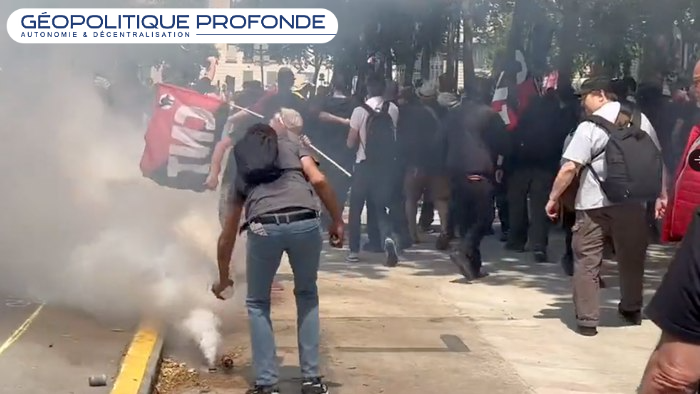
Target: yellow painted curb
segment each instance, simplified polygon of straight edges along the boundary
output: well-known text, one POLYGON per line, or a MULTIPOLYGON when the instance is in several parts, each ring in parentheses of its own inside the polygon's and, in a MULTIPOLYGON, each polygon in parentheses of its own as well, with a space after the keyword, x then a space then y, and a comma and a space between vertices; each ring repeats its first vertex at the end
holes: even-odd
POLYGON ((115 380, 111 394, 147 394, 151 392, 161 355, 162 347, 162 338, 159 330, 156 325, 146 323, 141 325, 134 336, 127 352, 123 358, 119 373, 115 380))

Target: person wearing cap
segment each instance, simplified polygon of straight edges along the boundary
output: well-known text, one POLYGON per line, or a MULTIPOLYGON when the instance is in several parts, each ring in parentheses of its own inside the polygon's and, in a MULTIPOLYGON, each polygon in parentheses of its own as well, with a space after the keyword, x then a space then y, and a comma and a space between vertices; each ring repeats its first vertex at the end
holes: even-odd
MULTIPOLYGON (((642 317, 644 265, 648 240, 645 206, 637 203, 613 204, 606 197, 599 183, 588 167, 593 168, 601 178, 605 178, 606 171, 605 148, 609 138, 605 130, 591 122, 583 121, 577 128, 563 155, 565 162, 561 167, 552 187, 546 209, 548 216, 553 219, 558 219, 560 198, 580 172, 580 183, 575 197, 576 220, 572 230, 573 234, 572 246, 575 258, 573 284, 574 305, 579 334, 586 336, 596 336, 600 318, 599 291, 600 286, 599 275, 603 257, 605 236, 610 235, 614 241, 620 274, 621 288, 621 301, 618 306, 619 315, 630 325, 641 325, 642 317)), ((600 116, 615 123, 622 107, 610 88, 610 79, 603 77, 593 77, 583 83, 580 90, 582 104, 587 114, 600 116)), ((659 150, 660 146, 654 129, 646 116, 642 114, 640 128, 649 135, 659 150)), ((664 215, 666 204, 666 187, 662 184, 662 192, 656 204, 657 218, 664 215)))

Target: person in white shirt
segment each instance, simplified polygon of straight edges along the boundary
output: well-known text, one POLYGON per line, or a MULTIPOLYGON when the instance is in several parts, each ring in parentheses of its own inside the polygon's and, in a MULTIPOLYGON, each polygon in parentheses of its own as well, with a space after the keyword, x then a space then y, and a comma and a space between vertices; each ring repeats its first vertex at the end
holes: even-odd
MULTIPOLYGON (((384 241, 384 249, 387 257, 386 266, 395 266, 398 262, 398 243, 393 233, 393 224, 397 222, 388 215, 402 215, 403 209, 399 206, 392 207, 396 202, 391 197, 394 190, 393 178, 399 179, 397 174, 387 177, 381 176, 380 173, 387 173, 386 169, 380 169, 374 168, 366 162, 367 126, 370 114, 364 106, 359 106, 354 109, 350 119, 350 129, 347 141, 348 148, 357 149, 355 157, 355 168, 353 176, 350 197, 349 228, 349 241, 350 253, 347 258, 348 262, 359 262, 359 257, 361 233, 361 215, 366 201, 375 211, 381 237, 384 241)), ((368 98, 365 103, 367 107, 377 112, 383 109, 385 103, 384 94, 386 90, 386 83, 381 75, 372 75, 367 80, 368 98)), ((399 109, 395 104, 388 102, 388 112, 395 130, 399 117, 399 109)))
MULTIPOLYGON (((641 324, 641 312, 643 300, 643 287, 644 265, 648 240, 645 205, 636 202, 615 204, 608 200, 599 182, 590 169, 594 170, 602 180, 606 177, 605 148, 609 138, 606 130, 591 122, 581 122, 562 156, 567 162, 561 167, 553 186, 545 212, 554 220, 559 215, 559 200, 579 172, 580 182, 575 202, 576 221, 572 229, 573 235, 572 245, 575 261, 573 294, 579 333, 585 336, 596 336, 600 317, 599 292, 599 276, 602 263, 605 237, 609 234, 613 240, 620 273, 621 301, 618 307, 619 314, 629 323, 635 325, 641 324)), ((610 89, 610 80, 604 77, 596 77, 583 82, 580 92, 582 103, 587 113, 598 116, 615 123, 622 107, 610 89)), ((660 151, 660 146, 656 133, 648 119, 642 113, 640 128, 647 133, 660 151)), ((664 215, 666 202, 665 182, 661 180, 662 192, 656 204, 656 218, 664 215)))

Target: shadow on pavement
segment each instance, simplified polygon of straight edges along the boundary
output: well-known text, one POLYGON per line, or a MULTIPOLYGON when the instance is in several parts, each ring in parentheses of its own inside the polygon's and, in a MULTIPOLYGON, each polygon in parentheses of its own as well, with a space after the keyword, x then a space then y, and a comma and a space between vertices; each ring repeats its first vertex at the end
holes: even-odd
MULTIPOLYGON (((506 251, 495 235, 484 239, 482 247, 485 268, 490 275, 479 281, 480 285, 497 287, 502 286, 513 286, 525 289, 532 289, 541 293, 555 296, 555 300, 533 317, 540 319, 559 319, 568 326, 575 327, 573 307, 571 300, 571 278, 564 274, 558 261, 564 252, 564 233, 558 228, 552 230, 550 236, 549 263, 537 263, 530 252, 520 253, 506 251)), ((445 283, 468 284, 449 260, 448 253, 433 250, 436 235, 425 236, 425 242, 404 251, 398 269, 409 270, 410 275, 421 277, 445 277, 445 283)), ((378 280, 387 278, 391 270, 383 266, 384 254, 362 252, 360 263, 349 263, 345 261, 346 249, 340 250, 327 247, 323 251, 321 271, 340 275, 350 278, 359 278, 378 280)), ((601 326, 616 327, 623 324, 617 315, 617 306, 620 296, 617 266, 614 261, 605 260, 601 274, 607 286, 600 291, 601 309, 601 326)), ((661 245, 652 245, 648 248, 645 277, 645 303, 649 300, 660 283, 675 250, 673 246, 661 245)))

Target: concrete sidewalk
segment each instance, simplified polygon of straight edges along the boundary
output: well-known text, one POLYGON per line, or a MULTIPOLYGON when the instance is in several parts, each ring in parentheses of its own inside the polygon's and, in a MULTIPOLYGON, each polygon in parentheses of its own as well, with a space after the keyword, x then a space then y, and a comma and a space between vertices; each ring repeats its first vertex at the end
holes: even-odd
MULTIPOLYGON (((570 279, 564 277, 558 264, 535 264, 530 255, 505 252, 494 236, 485 240, 483 253, 490 276, 477 284, 466 284, 443 253, 428 249, 431 242, 408 251, 397 268, 389 269, 381 265, 382 255, 365 254, 360 264, 349 264, 344 261, 345 252, 327 248, 324 252, 322 271, 319 278, 323 335, 324 371, 334 393, 360 394, 381 393, 417 393, 452 391, 476 393, 631 393, 636 389, 648 356, 658 337, 658 330, 648 321, 640 327, 624 327, 615 314, 619 290, 614 264, 606 264, 605 278, 609 288, 602 291, 603 320, 599 336, 591 338, 581 337, 572 330, 574 322, 570 296, 570 279)), ((227 351, 235 354, 239 367, 230 375, 217 374, 192 377, 194 383, 171 389, 170 393, 242 393, 250 376, 245 315, 241 312, 225 341, 227 351)), ((273 311, 285 393, 298 393, 298 362, 296 350, 295 310, 289 266, 283 263, 280 276, 287 289, 276 297, 273 311)), ((649 294, 658 285, 670 254, 669 250, 652 246, 649 256, 647 283, 649 294)), ((554 233, 550 244, 563 245, 563 234, 554 233)), ((171 353, 186 361, 197 362, 177 350, 171 349, 171 353)), ((555 247, 550 252, 553 259, 562 253, 555 247)))

